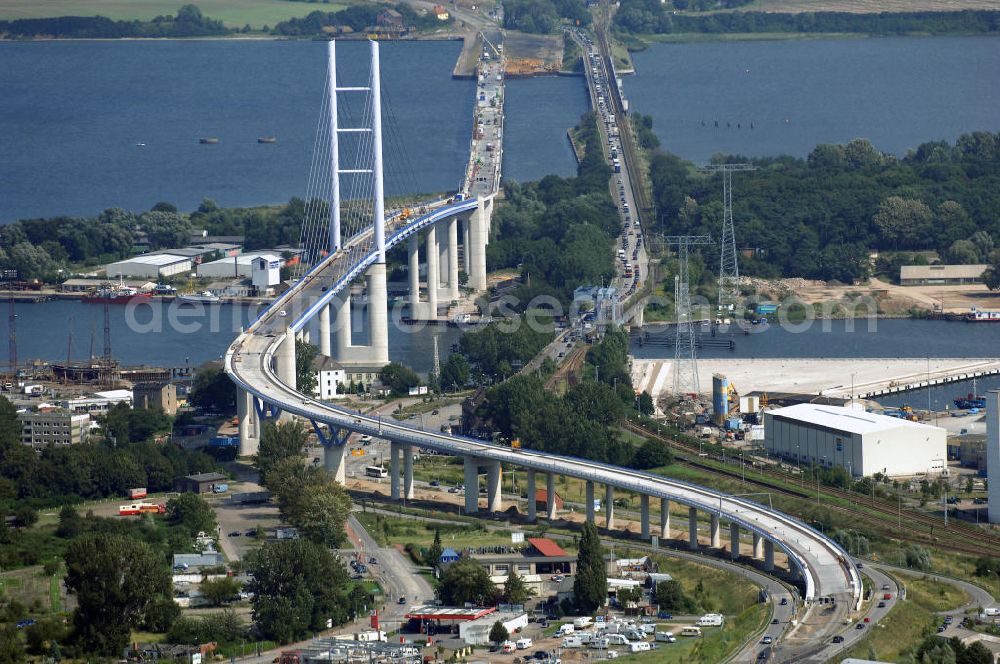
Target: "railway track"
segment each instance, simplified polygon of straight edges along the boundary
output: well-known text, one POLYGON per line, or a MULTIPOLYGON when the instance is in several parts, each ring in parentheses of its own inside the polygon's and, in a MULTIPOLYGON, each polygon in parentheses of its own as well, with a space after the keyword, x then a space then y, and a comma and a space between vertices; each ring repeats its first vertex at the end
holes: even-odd
MULTIPOLYGON (((995 556, 1000 547, 1000 538, 960 521, 951 522, 946 528, 941 519, 909 508, 904 508, 881 499, 870 501, 856 493, 830 487, 821 487, 819 491, 821 495, 855 503, 864 510, 839 505, 825 504, 826 509, 849 516, 855 523, 871 525, 876 530, 908 542, 934 545, 974 555, 995 556), (895 533, 886 533, 889 517, 895 519, 900 526, 895 533)), ((741 472, 701 461, 698 447, 663 435, 631 422, 626 422, 624 428, 638 435, 654 438, 683 454, 682 460, 695 468, 732 479, 743 481, 772 492, 808 501, 817 495, 812 489, 790 487, 786 484, 802 481, 800 477, 776 469, 770 470, 781 483, 758 477, 748 476, 741 472)))
POLYGON ((564 380, 569 387, 577 385, 580 381, 582 368, 589 346, 582 346, 572 350, 564 360, 563 364, 547 379, 545 384, 547 389, 552 389, 560 382, 564 380))

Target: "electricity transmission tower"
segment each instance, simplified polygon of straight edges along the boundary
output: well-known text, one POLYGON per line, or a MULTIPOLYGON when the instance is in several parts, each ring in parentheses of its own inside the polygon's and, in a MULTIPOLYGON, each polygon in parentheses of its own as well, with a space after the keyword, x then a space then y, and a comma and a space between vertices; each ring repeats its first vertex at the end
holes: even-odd
POLYGON ((698 394, 699 390, 696 349, 696 340, 691 308, 689 284, 689 250, 691 246, 713 244, 711 236, 666 236, 666 243, 678 246, 678 273, 675 277, 675 309, 677 321, 677 328, 675 338, 675 352, 673 368, 673 392, 676 397, 686 393, 698 394))
POLYGON ((708 166, 701 169, 710 172, 721 172, 723 176, 723 194, 724 212, 720 253, 719 289, 718 304, 719 311, 735 311, 740 299, 738 258, 736 247, 732 208, 732 171, 750 171, 756 169, 752 164, 742 163, 712 165, 708 166))

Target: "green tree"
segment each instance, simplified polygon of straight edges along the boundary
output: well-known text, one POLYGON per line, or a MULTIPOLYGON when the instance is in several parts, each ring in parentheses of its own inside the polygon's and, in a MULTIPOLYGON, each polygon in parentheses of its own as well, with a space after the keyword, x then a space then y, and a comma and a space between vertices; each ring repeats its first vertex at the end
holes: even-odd
POLYGON ((198 494, 186 492, 168 501, 167 506, 167 519, 170 524, 181 527, 189 536, 194 536, 199 532, 204 532, 212 536, 216 531, 216 520, 214 512, 209 504, 198 494))
POLYGON ((525 604, 535 593, 533 589, 529 588, 522 577, 517 574, 516 570, 512 567, 504 584, 502 595, 504 602, 511 604, 525 604))
POLYGON ((679 613, 689 613, 697 609, 695 602, 688 597, 680 583, 674 579, 670 580, 661 582, 656 585, 656 601, 661 610, 669 611, 679 613))
POLYGON ((440 566, 441 562, 441 557, 443 553, 442 541, 441 540, 440 529, 436 528, 433 542, 428 551, 427 560, 431 566, 436 568, 440 566))
POLYGON ((269 483, 268 473, 282 460, 288 458, 298 458, 303 456, 307 445, 309 432, 302 423, 297 420, 283 423, 266 423, 263 429, 258 452, 253 461, 260 474, 261 483, 271 489, 276 490, 269 483))
POLYGON ((17 507, 14 512, 15 521, 18 526, 22 528, 32 527, 38 520, 38 514, 36 510, 29 505, 23 504, 17 507))
POLYGON ((0 446, 20 444, 21 440, 21 425, 17 417, 17 411, 13 404, 4 396, 0 396, 0 446))
POLYGON ((335 626, 345 623, 350 617, 345 607, 346 599, 345 595, 352 586, 345 569, 327 548, 305 539, 269 543, 249 556, 248 571, 251 579, 244 588, 253 594, 251 614, 264 637, 284 643, 303 638, 316 631, 325 629, 328 618, 335 626))
POLYGON ((654 402, 649 392, 644 390, 638 396, 638 411, 643 415, 647 417, 653 415, 655 408, 654 402))
POLYGON ((146 542, 122 535, 101 533, 85 535, 71 542, 65 554, 66 572, 65 583, 68 590, 76 595, 78 605, 73 614, 74 639, 84 651, 107 655, 117 655, 129 642, 130 631, 143 623, 147 611, 159 596, 170 596, 171 590, 168 568, 146 542))
POLYGON ((668 465, 673 462, 673 455, 666 444, 653 439, 647 439, 636 452, 633 458, 632 466, 638 469, 649 469, 668 465))
POLYGON ((0 664, 21 664, 27 660, 25 649, 18 629, 12 624, 0 625, 0 664))
POLYGON ((450 389, 461 389, 465 387, 469 380, 470 376, 470 366, 468 361, 464 356, 459 353, 452 353, 448 358, 441 368, 440 384, 443 391, 450 389))
POLYGON ((390 389, 393 395, 398 396, 403 396, 407 395, 410 388, 418 386, 420 382, 419 376, 413 370, 406 366, 396 362, 391 362, 382 368, 379 374, 379 380, 386 387, 390 389))
POLYGON ((199 589, 211 606, 221 606, 226 603, 239 597, 240 585, 234 577, 226 576, 221 578, 202 581, 199 585, 199 589))
POLYGON ((493 624, 489 633, 488 638, 491 642, 499 646, 509 638, 509 633, 502 621, 497 620, 493 624))
POLYGON ((584 523, 580 538, 576 576, 574 580, 574 601, 578 610, 584 613, 590 613, 604 605, 607 599, 607 580, 603 549, 596 526, 590 521, 584 523))
POLYGON ((221 364, 214 362, 202 366, 196 371, 189 399, 191 404, 203 410, 225 414, 236 414, 236 386, 223 371, 221 364))
POLYGON ((476 561, 470 558, 463 558, 458 561, 448 564, 442 571, 437 591, 440 599, 445 605, 456 606, 462 606, 467 602, 480 606, 488 606, 493 605, 496 595, 496 590, 486 570, 476 561))
POLYGON ((300 392, 307 394, 311 394, 316 390, 317 384, 317 376, 313 366, 319 351, 318 347, 310 343, 296 339, 295 345, 296 379, 296 389, 300 392))
POLYGON ((301 535, 318 544, 329 547, 338 547, 346 541, 344 523, 351 509, 351 500, 342 486, 332 481, 325 470, 317 468, 306 468, 301 466, 301 472, 286 474, 281 482, 276 484, 276 491, 279 507, 282 514, 288 522, 297 528, 301 535))

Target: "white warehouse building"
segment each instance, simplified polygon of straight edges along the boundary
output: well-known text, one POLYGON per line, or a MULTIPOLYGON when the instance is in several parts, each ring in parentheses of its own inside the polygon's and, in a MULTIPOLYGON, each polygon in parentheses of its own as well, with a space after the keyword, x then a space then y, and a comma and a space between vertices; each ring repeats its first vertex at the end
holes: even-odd
POLYGON ((879 472, 891 476, 901 476, 940 471, 946 462, 946 432, 942 428, 871 413, 856 408, 809 404, 800 404, 765 412, 765 450, 778 456, 802 463, 844 467, 854 476, 867 476, 879 472))
POLYGON ((106 274, 108 278, 125 277, 140 277, 152 280, 174 276, 191 271, 192 267, 192 262, 190 257, 183 256, 166 253, 140 255, 121 261, 106 265, 106 274))
POLYGON ((201 264, 197 268, 198 277, 215 279, 224 278, 251 278, 253 271, 253 261, 258 258, 263 258, 271 262, 277 262, 280 266, 283 262, 279 254, 269 253, 249 253, 225 258, 201 264))

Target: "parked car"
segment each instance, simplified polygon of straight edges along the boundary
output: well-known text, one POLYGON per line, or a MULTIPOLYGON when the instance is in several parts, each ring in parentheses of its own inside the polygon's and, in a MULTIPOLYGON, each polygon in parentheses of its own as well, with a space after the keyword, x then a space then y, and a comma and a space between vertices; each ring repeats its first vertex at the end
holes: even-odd
POLYGON ((844 641, 844 637, 840 635, 837 635, 833 637, 832 641, 834 644, 838 644, 843 642, 844 641))
POLYGON ((404 596, 398 597, 397 604, 402 605, 406 603, 406 597, 404 596))
POLYGON ((239 531, 233 531, 228 534, 229 537, 239 537, 241 536, 241 532, 239 531))

